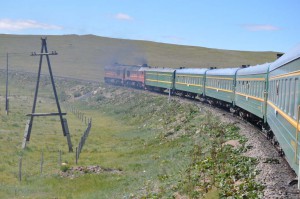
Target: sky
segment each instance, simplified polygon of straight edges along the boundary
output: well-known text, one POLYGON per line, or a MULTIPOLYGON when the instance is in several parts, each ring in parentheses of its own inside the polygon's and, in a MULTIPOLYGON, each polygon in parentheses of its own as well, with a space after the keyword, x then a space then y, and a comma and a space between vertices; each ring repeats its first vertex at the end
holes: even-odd
POLYGON ((0 0, 0 34, 37 35, 61 35, 74 34, 83 35, 90 34, 107 37, 137 40, 143 40, 166 43, 222 49, 253 51, 272 51, 285 52, 292 48, 300 42, 300 0, 83 0, 38 0, 16 0, 12 1, 0 0))

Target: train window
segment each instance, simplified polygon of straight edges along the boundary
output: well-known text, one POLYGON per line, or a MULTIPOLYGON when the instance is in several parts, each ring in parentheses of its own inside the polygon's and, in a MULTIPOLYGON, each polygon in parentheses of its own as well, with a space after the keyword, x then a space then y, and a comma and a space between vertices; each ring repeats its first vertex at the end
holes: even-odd
POLYGON ((243 93, 245 93, 244 86, 244 82, 242 80, 241 84, 241 88, 243 93))
POLYGON ((290 81, 290 92, 289 96, 290 100, 289 105, 290 106, 289 109, 289 115, 292 116, 294 115, 293 105, 294 95, 295 95, 294 88, 295 84, 294 86, 293 81, 295 79, 291 78, 290 81))
POLYGON ((250 85, 249 81, 246 81, 246 89, 247 89, 246 93, 249 94, 250 94, 250 89, 249 91, 250 85))
POLYGON ((281 101, 280 105, 281 109, 284 109, 284 103, 285 97, 284 92, 285 94, 284 87, 285 89, 284 85, 284 81, 283 78, 280 82, 280 87, 284 89, 281 89, 281 94, 280 92, 281 97, 281 101))
MULTIPOLYGON (((273 86, 273 81, 270 81, 269 84, 269 98, 272 102, 273 100, 273 94, 272 90, 273 86)), ((266 91, 266 84, 264 88, 266 91)))
POLYGON ((127 77, 130 77, 130 71, 127 71, 127 77))
POLYGON ((279 103, 279 84, 280 80, 276 80, 276 104, 278 107, 279 103))
POLYGON ((298 78, 295 78, 294 94, 294 117, 296 120, 298 112, 297 109, 299 104, 298 99, 299 101, 299 83, 298 78))
POLYGON ((269 88, 269 93, 270 99, 273 103, 274 101, 274 88, 273 90, 274 85, 274 81, 270 81, 269 88))
POLYGON ((283 93, 281 93, 282 95, 282 103, 281 104, 282 110, 285 110, 285 106, 286 92, 286 86, 285 81, 286 80, 282 79, 282 88, 283 88, 281 92, 283 93))
POLYGON ((282 110, 285 110, 285 106, 286 92, 285 81, 286 80, 282 79, 282 88, 284 89, 281 90, 282 94, 281 92, 282 96, 282 110))
POLYGON ((225 80, 226 85, 225 83, 225 89, 230 90, 229 83, 230 85, 230 81, 229 80, 225 80))
POLYGON ((279 95, 279 81, 277 81, 276 84, 276 95, 279 95))
POLYGON ((257 83, 259 82, 253 81, 252 80, 250 87, 251 85, 250 90, 251 88, 251 94, 252 96, 256 96, 257 90, 257 83))
POLYGON ((278 89, 278 107, 280 107, 281 109, 282 101, 282 90, 281 92, 282 88, 281 90, 282 86, 282 81, 281 78, 278 82, 278 84, 279 86, 277 87, 281 89, 278 89))
POLYGON ((226 80, 225 79, 226 84, 225 85, 225 89, 230 90, 230 85, 229 87, 230 81, 226 80))
POLYGON ((288 83, 288 79, 285 79, 285 84, 284 99, 284 108, 285 112, 288 112, 288 108, 287 110, 288 104, 288 97, 289 93, 288 90, 289 92, 288 83))
POLYGON ((262 82, 261 81, 257 81, 256 84, 256 89, 255 96, 257 97, 261 97, 261 88, 262 82))
POLYGON ((254 81, 253 80, 252 94, 252 95, 257 97, 258 89, 258 83, 260 82, 254 81))
POLYGON ((259 97, 259 93, 260 83, 259 81, 255 81, 255 85, 254 96, 259 97))
POLYGON ((291 89, 292 79, 289 79, 288 82, 287 92, 288 90, 287 94, 286 107, 286 111, 290 116, 290 101, 291 89))
POLYGON ((262 87, 261 84, 262 86, 262 82, 258 81, 256 83, 256 97, 262 97, 260 95, 262 87))
POLYGON ((276 95, 277 97, 276 90, 276 82, 277 81, 273 80, 273 88, 272 92, 273 96, 273 101, 275 104, 276 100, 276 95))
POLYGON ((258 81, 255 81, 255 89, 254 96, 257 97, 262 97, 260 96, 261 88, 262 88, 261 85, 262 82, 258 81))
POLYGON ((274 101, 275 103, 277 99, 277 95, 278 96, 276 91, 277 89, 277 81, 274 80, 273 87, 274 101))
POLYGON ((257 92, 257 97, 264 97, 263 95, 264 89, 265 91, 265 86, 263 85, 265 85, 263 81, 260 81, 258 86, 259 90, 258 94, 257 92))
POLYGON ((250 88, 250 94, 251 96, 255 96, 256 84, 256 82, 255 81, 251 81, 250 88))

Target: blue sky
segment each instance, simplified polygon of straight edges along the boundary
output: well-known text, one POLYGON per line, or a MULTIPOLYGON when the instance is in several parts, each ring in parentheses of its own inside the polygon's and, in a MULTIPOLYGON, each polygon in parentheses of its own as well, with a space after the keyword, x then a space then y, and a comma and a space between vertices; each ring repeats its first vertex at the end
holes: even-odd
POLYGON ((285 52, 300 42, 300 0, 294 0, 179 0, 87 0, 83 1, 59 0, 36 1, 30 0, 23 1, 19 0, 12 1, 0 0, 0 33, 5 34, 63 35, 68 34, 77 34, 82 35, 91 34, 108 37, 151 41, 184 45, 198 46, 222 49, 257 51, 276 51, 285 52))

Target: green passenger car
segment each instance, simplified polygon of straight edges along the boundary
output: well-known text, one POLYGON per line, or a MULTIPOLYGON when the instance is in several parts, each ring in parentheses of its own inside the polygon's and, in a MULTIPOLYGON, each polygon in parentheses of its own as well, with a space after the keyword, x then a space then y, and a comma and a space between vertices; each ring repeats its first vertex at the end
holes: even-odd
POLYGON ((202 69, 191 68, 187 69, 178 69, 176 70, 175 79, 175 84, 174 86, 177 93, 183 95, 188 95, 192 97, 194 97, 198 95, 201 96, 204 94, 205 76, 206 71, 210 70, 205 68, 202 69))
POLYGON ((210 70, 206 72, 206 78, 205 93, 206 97, 217 99, 217 103, 221 103, 225 102, 227 106, 228 105, 234 105, 234 99, 235 101, 234 93, 235 83, 235 79, 236 73, 239 68, 227 68, 223 69, 218 69, 210 70))
POLYGON ((145 69, 145 87, 150 90, 157 90, 163 91, 167 89, 168 89, 172 90, 174 87, 174 81, 175 69, 167 68, 148 68, 150 69, 145 69))
POLYGON ((254 66, 251 66, 247 68, 241 69, 237 71, 236 80, 235 105, 239 107, 248 112, 252 117, 252 114, 261 119, 266 121, 266 109, 267 103, 266 105, 267 81, 268 69, 271 64, 267 63, 266 64, 254 66))
POLYGON ((267 115, 267 120, 281 147, 285 154, 287 161, 299 176, 299 157, 300 143, 299 130, 300 132, 299 123, 299 111, 300 99, 300 86, 299 82, 300 76, 300 45, 289 52, 285 54, 273 63, 271 65, 269 71, 269 89, 267 115))

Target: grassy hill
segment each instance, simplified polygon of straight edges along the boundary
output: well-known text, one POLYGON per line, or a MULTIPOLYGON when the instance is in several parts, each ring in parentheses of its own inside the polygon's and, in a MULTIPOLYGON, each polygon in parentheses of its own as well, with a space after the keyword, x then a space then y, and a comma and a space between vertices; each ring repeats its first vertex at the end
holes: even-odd
MULTIPOLYGON (((199 67, 199 68, 216 66, 217 67, 234 67, 246 64, 252 65, 262 63, 274 61, 276 58, 276 52, 260 52, 238 51, 214 49, 201 47, 177 45, 168 44, 145 41, 140 41, 108 38, 91 35, 77 36, 79 35, 66 35, 62 36, 47 36, 48 51, 56 50, 59 56, 52 56, 51 59, 54 75, 66 76, 85 79, 98 80, 102 81, 103 77, 103 69, 105 65, 117 62, 127 64, 142 64, 146 63, 151 66, 168 67, 173 67, 175 68, 183 66, 188 67, 199 67)), ((9 52, 9 69, 36 72, 38 66, 39 58, 29 56, 32 51, 39 52, 41 47, 41 36, 7 35, 0 34, 0 68, 6 68, 6 53, 9 52)), ((46 65, 45 61, 43 67, 45 73, 46 65)))
MULTIPOLYGON (((229 197, 240 198, 245 195, 249 198, 261 198, 262 186, 254 181, 258 172, 254 169, 257 162, 255 158, 245 157, 244 153, 248 148, 245 137, 238 135, 239 128, 232 123, 222 123, 219 118, 210 112, 208 108, 198 103, 185 103, 174 98, 169 103, 167 95, 158 95, 129 88, 109 86, 102 84, 93 84, 63 79, 55 80, 63 112, 67 112, 66 117, 73 146, 74 152, 69 154, 66 139, 63 135, 58 117, 35 117, 32 128, 30 141, 25 150, 21 149, 26 121, 28 119, 25 115, 31 111, 35 81, 35 76, 16 72, 9 74, 10 84, 10 112, 8 116, 3 109, 5 103, 4 97, 0 95, 0 198, 32 199, 45 198, 75 199, 148 198, 225 198, 229 197), (75 161, 75 150, 87 126, 84 120, 80 120, 76 115, 79 111, 92 120, 92 127, 77 163, 75 161), (225 144, 229 140, 241 143, 240 147, 234 148, 225 144), (93 90, 91 95, 74 99, 78 92, 86 93, 93 90)), ((39 95, 36 112, 53 112, 57 110, 49 78, 42 77, 39 95)), ((0 72, 0 94, 5 92, 5 74, 0 72)))

